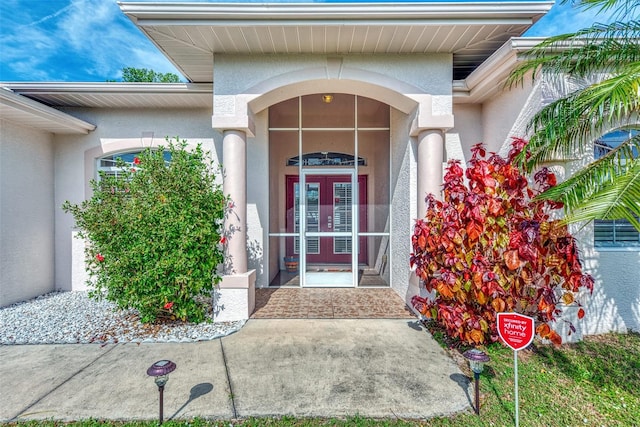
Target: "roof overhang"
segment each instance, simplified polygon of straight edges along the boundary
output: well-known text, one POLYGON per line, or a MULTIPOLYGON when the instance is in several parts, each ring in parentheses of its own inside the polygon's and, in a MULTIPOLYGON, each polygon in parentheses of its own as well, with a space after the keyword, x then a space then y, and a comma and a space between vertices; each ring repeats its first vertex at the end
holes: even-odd
POLYGON ((505 90, 505 83, 508 77, 521 59, 521 54, 525 53, 543 41, 545 38, 512 38, 495 52, 465 79, 453 82, 453 97, 454 103, 481 103, 490 98, 499 92, 505 90))
POLYGON ((119 3, 121 9, 165 55, 190 82, 213 82, 213 54, 336 54, 453 53, 454 79, 465 78, 496 50, 512 37, 519 37, 551 8, 553 1, 362 3, 119 3))
POLYGON ((213 89, 212 84, 200 84, 178 83, 174 84, 160 83, 87 83, 14 82, 1 85, 19 94, 37 101, 48 106, 63 107, 122 108, 204 108, 212 109, 213 101, 213 89))
POLYGON ((76 118, 21 95, 17 94, 6 88, 0 87, 0 117, 27 127, 38 129, 56 134, 87 134, 95 129, 95 125, 76 118))

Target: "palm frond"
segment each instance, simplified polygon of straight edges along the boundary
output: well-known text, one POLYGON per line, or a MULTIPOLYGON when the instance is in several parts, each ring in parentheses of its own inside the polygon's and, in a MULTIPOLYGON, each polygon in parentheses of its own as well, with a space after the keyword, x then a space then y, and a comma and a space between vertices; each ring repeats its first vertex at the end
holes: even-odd
POLYGON ((615 180, 611 180, 604 182, 600 189, 589 198, 584 200, 571 211, 567 213, 563 221, 567 223, 586 221, 596 219, 626 219, 640 232, 640 223, 637 218, 640 217, 640 160, 635 159, 631 161, 632 164, 625 173, 617 176, 615 180))
POLYGON ((640 61, 640 21, 629 21, 627 22, 615 22, 608 24, 597 24, 579 31, 550 37, 523 54, 524 60, 510 75, 505 84, 509 88, 522 84, 529 74, 535 81, 540 75, 551 76, 561 76, 568 74, 577 77, 582 77, 597 73, 616 73, 628 63, 640 61))
POLYGON ((640 150, 640 133, 624 141, 620 145, 576 173, 565 181, 539 195, 538 199, 562 201, 568 211, 573 211, 581 208, 585 201, 596 197, 601 190, 604 183, 617 180, 621 176, 628 174, 638 160, 638 154, 640 150))
POLYGON ((528 125, 527 131, 531 134, 526 150, 515 160, 529 172, 542 163, 583 155, 586 149, 590 149, 592 141, 610 130, 637 122, 640 109, 640 62, 627 65, 627 72, 612 77, 575 92, 546 106, 536 113, 528 125))
POLYGON ((621 17, 625 16, 629 16, 637 12, 638 6, 637 0, 562 0, 560 4, 565 4, 570 3, 574 4, 579 8, 585 10, 596 9, 600 12, 606 12, 616 8, 615 16, 621 17))

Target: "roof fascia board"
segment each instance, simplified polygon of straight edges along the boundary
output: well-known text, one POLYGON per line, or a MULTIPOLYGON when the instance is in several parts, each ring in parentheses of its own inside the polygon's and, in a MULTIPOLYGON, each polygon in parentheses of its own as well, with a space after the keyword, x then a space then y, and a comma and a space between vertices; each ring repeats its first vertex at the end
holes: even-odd
POLYGON ((20 95, 14 93, 10 90, 3 87, 0 90, 0 103, 10 108, 20 111, 25 114, 33 116, 54 123, 58 127, 62 126, 68 129, 69 133, 80 133, 87 134, 91 131, 95 130, 96 126, 92 124, 71 116, 55 109, 20 95))
POLYGON ((71 93, 128 94, 176 94, 199 93, 212 93, 213 85, 208 83, 137 83, 133 82, 129 83, 91 83, 57 82, 53 83, 49 82, 12 82, 8 83, 2 83, 3 86, 15 92, 27 94, 52 94, 71 93))
POLYGON ((139 20, 135 23, 140 27, 169 26, 207 26, 216 27, 243 26, 247 27, 290 26, 299 26, 303 24, 326 26, 407 26, 482 25, 530 25, 534 23, 533 19, 524 17, 503 18, 493 17, 479 18, 436 18, 410 19, 378 19, 374 21, 369 21, 357 19, 329 19, 321 20, 315 19, 311 21, 305 20, 235 20, 215 19, 199 20, 159 19, 139 20))
POLYGON ((489 2, 367 3, 191 3, 154 3, 118 2, 121 10, 140 26, 145 21, 151 22, 158 21, 166 25, 185 25, 187 21, 222 21, 237 20, 250 22, 254 25, 259 21, 274 24, 274 21, 305 21, 312 22, 353 20, 357 22, 368 21, 373 24, 377 22, 404 20, 413 21, 440 19, 452 20, 467 19, 473 21, 487 19, 516 18, 531 18, 543 16, 553 5, 554 1, 489 2))

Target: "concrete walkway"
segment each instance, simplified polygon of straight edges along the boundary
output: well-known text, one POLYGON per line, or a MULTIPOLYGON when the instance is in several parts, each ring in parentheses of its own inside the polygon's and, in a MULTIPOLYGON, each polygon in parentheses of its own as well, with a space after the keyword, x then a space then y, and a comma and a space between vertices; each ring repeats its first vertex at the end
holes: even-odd
POLYGON ((164 391, 164 419, 186 419, 194 417, 226 419, 285 415, 326 417, 356 415, 375 417, 427 418, 470 409, 469 380, 421 326, 412 320, 255 320, 251 319, 238 333, 213 341, 183 344, 31 345, 0 347, 0 421, 41 419, 76 420, 89 418, 123 420, 158 419, 158 391, 152 379, 146 375, 147 368, 157 360, 169 359, 178 364, 164 391))

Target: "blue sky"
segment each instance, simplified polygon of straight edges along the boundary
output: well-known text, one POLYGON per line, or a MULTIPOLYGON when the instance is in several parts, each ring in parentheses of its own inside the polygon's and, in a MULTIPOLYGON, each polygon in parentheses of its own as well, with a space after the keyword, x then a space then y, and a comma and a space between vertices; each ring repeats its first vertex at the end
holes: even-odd
MULTIPOLYGON (((120 79, 122 67, 148 68, 160 72, 177 72, 172 65, 120 10, 115 0, 1 0, 0 5, 0 81, 34 81, 101 82, 120 79)), ((594 22, 607 22, 612 20, 611 16, 605 15, 596 16, 596 11, 581 11, 568 4, 555 4, 551 11, 529 30, 526 36, 547 36, 576 30, 590 25, 594 22)))

